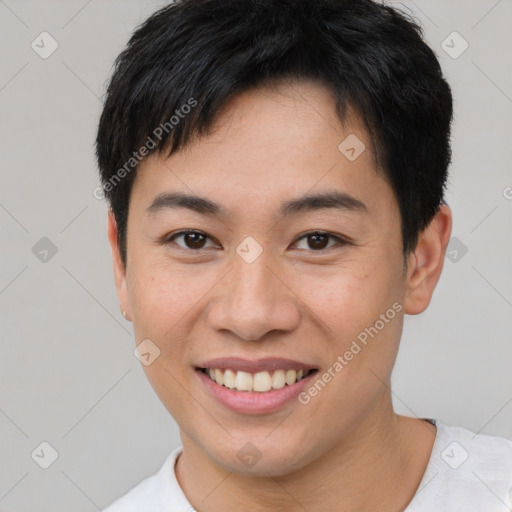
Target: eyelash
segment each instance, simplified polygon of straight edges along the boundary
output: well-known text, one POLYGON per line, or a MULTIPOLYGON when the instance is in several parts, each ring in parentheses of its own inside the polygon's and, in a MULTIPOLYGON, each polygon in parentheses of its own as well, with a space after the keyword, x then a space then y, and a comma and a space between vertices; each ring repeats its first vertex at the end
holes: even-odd
MULTIPOLYGON (((325 231, 317 230, 316 231, 312 231, 302 234, 294 243, 294 244, 301 240, 314 235, 322 235, 327 237, 336 241, 336 244, 322 249, 309 249, 310 252, 321 253, 337 247, 338 246, 351 245, 349 241, 341 237, 325 231)), ((176 232, 166 237, 163 241, 164 244, 174 243, 175 238, 189 234, 197 234, 205 236, 208 239, 212 240, 212 238, 202 231, 189 229, 176 232)), ((200 253, 208 249, 208 248, 193 249, 184 247, 178 245, 178 249, 188 252, 193 252, 200 253)))

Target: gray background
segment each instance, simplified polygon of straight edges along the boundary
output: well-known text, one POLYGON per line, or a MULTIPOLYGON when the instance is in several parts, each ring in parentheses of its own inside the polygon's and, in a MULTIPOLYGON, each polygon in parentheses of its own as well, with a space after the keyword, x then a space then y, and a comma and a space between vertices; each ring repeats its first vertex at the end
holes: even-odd
MULTIPOLYGON (((0 384, 0 511, 97 511, 159 468, 168 452, 180 443, 177 427, 154 394, 135 356, 131 326, 120 314, 115 293, 106 230, 106 205, 92 196, 98 184, 93 145, 104 89, 114 58, 125 45, 133 28, 163 3, 148 1, 26 1, 0 0, 0 46, 4 51, 0 73, 1 157, 0 219, 2 240, 0 273, 1 341, 0 384), (60 46, 45 60, 30 47, 43 30, 49 32, 60 46), (60 455, 48 469, 42 469, 31 456, 43 464, 49 453, 36 450, 43 441, 50 443, 60 455), (58 251, 43 253, 47 243, 40 238, 48 237, 58 251)), ((428 311, 418 316, 407 318, 394 377, 394 401, 398 412, 413 416, 434 417, 447 424, 461 425, 476 432, 512 437, 512 355, 511 332, 512 292, 512 228, 511 122, 512 116, 511 1, 417 1, 403 3, 419 18, 454 90, 456 115, 453 130, 453 162, 447 200, 454 212, 453 240, 443 274, 428 311), (457 58, 448 55, 440 44, 455 30, 469 43, 469 48, 457 58)), ((447 38, 453 55, 462 48, 460 38, 447 38)))

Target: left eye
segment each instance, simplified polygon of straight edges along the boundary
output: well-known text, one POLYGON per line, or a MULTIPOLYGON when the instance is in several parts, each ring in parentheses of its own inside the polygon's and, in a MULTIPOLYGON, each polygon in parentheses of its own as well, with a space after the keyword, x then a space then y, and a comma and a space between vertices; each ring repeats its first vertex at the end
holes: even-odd
POLYGON ((298 248, 302 249, 318 251, 324 250, 331 247, 336 244, 341 245, 345 243, 342 239, 331 234, 326 232, 318 232, 314 232, 308 233, 299 238, 298 241, 305 240, 309 247, 303 248, 298 248), (335 243, 328 246, 329 239, 333 240, 335 243))

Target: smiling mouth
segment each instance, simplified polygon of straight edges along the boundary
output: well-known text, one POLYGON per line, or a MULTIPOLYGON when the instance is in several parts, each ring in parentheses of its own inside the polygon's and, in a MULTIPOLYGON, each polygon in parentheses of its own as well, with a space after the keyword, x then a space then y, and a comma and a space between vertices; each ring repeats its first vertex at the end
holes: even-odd
POLYGON ((228 369, 214 368, 196 368, 200 371, 207 375, 212 380, 221 386, 233 390, 243 392, 258 392, 262 393, 280 389, 286 386, 291 386, 313 373, 317 372, 317 369, 310 369, 306 370, 302 369, 278 369, 270 371, 264 371, 253 373, 228 369))

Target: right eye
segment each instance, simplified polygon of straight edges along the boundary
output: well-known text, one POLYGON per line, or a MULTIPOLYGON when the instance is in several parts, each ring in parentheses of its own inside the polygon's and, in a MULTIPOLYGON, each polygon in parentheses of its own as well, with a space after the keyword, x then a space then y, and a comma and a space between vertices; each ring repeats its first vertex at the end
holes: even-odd
MULTIPOLYGON (((207 240, 211 240, 211 238, 203 232, 195 230, 183 230, 178 232, 177 232, 170 235, 165 239, 165 243, 169 243, 173 242, 181 249, 188 250, 194 252, 200 251, 209 247, 205 247, 205 243, 207 240), (181 238, 183 245, 175 241, 181 238)), ((214 244, 211 246, 216 247, 216 245, 214 244)))

